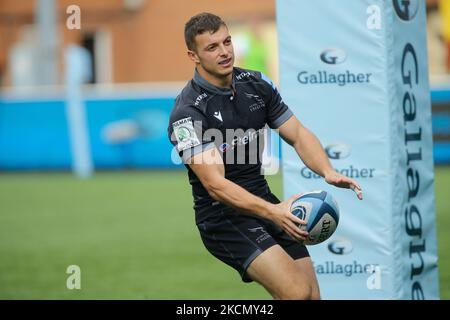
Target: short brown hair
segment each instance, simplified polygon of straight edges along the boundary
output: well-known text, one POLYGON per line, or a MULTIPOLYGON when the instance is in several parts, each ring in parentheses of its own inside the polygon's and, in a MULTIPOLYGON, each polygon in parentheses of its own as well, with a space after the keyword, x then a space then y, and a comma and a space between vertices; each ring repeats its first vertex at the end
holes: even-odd
POLYGON ((184 33, 186 45, 189 50, 195 50, 195 37, 207 31, 211 33, 215 33, 222 25, 226 26, 225 22, 218 16, 213 14, 204 12, 191 17, 189 21, 185 25, 184 33))

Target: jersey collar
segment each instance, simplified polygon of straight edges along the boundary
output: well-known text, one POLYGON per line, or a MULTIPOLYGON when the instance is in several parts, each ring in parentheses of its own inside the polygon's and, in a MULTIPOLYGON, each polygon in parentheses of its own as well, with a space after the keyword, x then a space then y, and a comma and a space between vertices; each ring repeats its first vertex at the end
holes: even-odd
POLYGON ((199 74, 197 69, 195 69, 195 71, 193 79, 194 82, 201 87, 206 90, 213 93, 223 95, 233 95, 233 91, 235 92, 235 85, 234 72, 234 68, 233 71, 232 83, 231 87, 233 88, 224 88, 218 87, 212 84, 205 79, 199 74))

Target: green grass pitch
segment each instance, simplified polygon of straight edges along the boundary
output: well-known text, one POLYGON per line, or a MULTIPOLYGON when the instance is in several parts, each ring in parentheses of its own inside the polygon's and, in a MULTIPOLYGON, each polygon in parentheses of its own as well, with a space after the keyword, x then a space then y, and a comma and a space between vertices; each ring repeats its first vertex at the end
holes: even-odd
MULTIPOLYGON (((0 299, 270 299, 269 295, 257 284, 245 284, 241 282, 237 273, 214 258, 204 248, 194 223, 191 194, 185 171, 142 171, 138 172, 118 172, 98 173, 91 179, 84 181, 75 179, 70 173, 36 173, 0 174, 0 299), (81 290, 67 290, 66 285, 66 270, 69 265, 78 265, 81 269, 81 290)), ((437 167, 435 180, 437 204, 440 286, 442 299, 450 299, 450 236, 447 230, 450 226, 450 198, 447 193, 450 183, 450 167, 437 167)), ((281 197, 281 177, 269 177, 269 182, 274 193, 281 197)))

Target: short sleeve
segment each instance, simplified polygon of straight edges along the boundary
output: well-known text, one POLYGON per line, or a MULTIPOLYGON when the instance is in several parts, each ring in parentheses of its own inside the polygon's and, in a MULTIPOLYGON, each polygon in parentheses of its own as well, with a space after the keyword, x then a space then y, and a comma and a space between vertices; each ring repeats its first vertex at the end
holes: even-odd
POLYGON ((204 139, 204 132, 208 129, 207 120, 199 111, 192 107, 186 106, 183 111, 175 110, 177 111, 172 112, 169 123, 168 131, 168 135, 171 142, 177 150, 184 163, 189 162, 189 159, 195 155, 203 152, 214 147, 215 146, 213 141, 204 139))
POLYGON ((283 101, 277 89, 271 80, 265 75, 261 72, 261 78, 265 83, 265 87, 268 92, 268 96, 270 97, 269 101, 267 118, 267 122, 269 126, 273 129, 279 128, 282 124, 288 120, 293 114, 289 108, 283 101))

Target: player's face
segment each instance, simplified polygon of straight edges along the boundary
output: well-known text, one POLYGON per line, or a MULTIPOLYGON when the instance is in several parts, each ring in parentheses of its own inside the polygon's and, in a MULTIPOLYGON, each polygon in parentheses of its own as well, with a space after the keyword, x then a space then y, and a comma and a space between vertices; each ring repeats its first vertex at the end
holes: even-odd
POLYGON ((203 68, 206 72, 215 77, 222 78, 231 74, 233 69, 234 61, 234 51, 230 35, 227 27, 222 25, 215 33, 205 32, 203 34, 197 35, 195 39, 196 43, 196 52, 190 51, 189 55, 193 61, 197 63, 197 67, 203 68))

